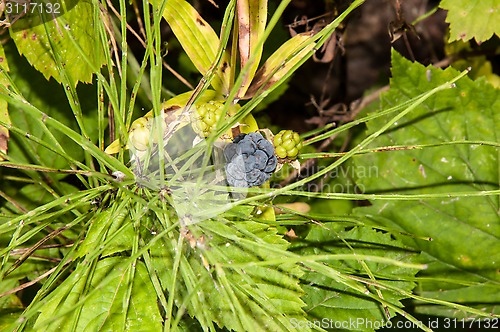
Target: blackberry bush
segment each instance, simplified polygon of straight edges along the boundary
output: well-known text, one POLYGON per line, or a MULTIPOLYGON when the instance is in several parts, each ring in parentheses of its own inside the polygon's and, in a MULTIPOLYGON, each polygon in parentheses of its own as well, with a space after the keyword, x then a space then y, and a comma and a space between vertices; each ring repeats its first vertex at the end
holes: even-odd
MULTIPOLYGON (((396 313, 427 329, 400 305, 404 299, 417 300, 410 307, 419 314, 451 315, 455 318, 498 318, 495 256, 483 254, 499 252, 495 223, 498 209, 489 208, 498 194, 496 158, 498 145, 493 117, 499 101, 493 88, 487 88, 484 79, 476 82, 460 81, 451 92, 453 72, 393 59, 391 90, 381 100, 381 111, 355 120, 358 125, 368 121, 341 155, 334 151, 314 151, 314 143, 348 131, 353 125, 325 126, 304 134, 310 152, 300 157, 325 167, 301 179, 288 177, 280 188, 243 189, 265 183, 280 162, 298 165, 296 158, 300 145, 294 134, 280 134, 275 148, 251 113, 266 107, 285 90, 292 73, 328 41, 345 16, 365 0, 353 0, 346 12, 333 5, 326 9, 337 14, 312 29, 285 39, 270 30, 281 18, 291 0, 268 5, 268 1, 229 1, 218 32, 187 0, 149 1, 139 11, 119 1, 118 16, 108 13, 103 1, 61 1, 69 11, 56 17, 47 12, 17 22, 9 31, 8 42, 0 44, 0 161, 0 283, 0 331, 60 330, 171 331, 307 331, 317 328, 316 322, 366 322, 355 329, 366 330, 380 326, 396 313), (194 67, 204 79, 197 83, 192 74, 175 83, 162 67, 164 49, 169 55, 168 62, 178 64, 186 75, 194 67), (129 23, 135 23, 134 12, 145 25, 143 50, 136 41, 129 45, 129 23), (345 163, 360 170, 378 170, 375 176, 338 173, 338 177, 326 179, 345 163), (390 146, 413 146, 421 142, 433 146, 432 150, 391 151, 390 146), (179 42, 164 45, 164 20, 179 42), (328 191, 338 183, 355 184, 360 191, 328 191), (457 149, 441 138, 470 137, 457 149), (328 180, 321 192, 307 190, 307 183, 328 180), (210 135, 218 124, 227 130, 217 139, 199 139, 210 135), (184 67, 176 45, 182 47, 193 66, 184 67), (275 52, 262 52, 268 36, 278 48, 275 52), (228 145, 224 139, 234 132, 245 132, 228 145), (444 274, 453 274, 455 283, 443 283, 444 274), (397 169, 399 175, 388 184, 386 176, 397 169), (430 167, 439 155, 440 173, 430 167), (134 117, 147 109, 152 110, 134 122, 134 117), (185 115, 186 106, 193 105, 193 114, 185 115), (172 91, 184 92, 168 100, 172 91), (410 293, 418 285, 419 296, 410 293), (416 278, 417 271, 431 266, 416 278), (480 230, 473 239, 470 230, 480 230), (223 102, 229 114, 221 112, 223 102), (91 83, 83 88, 77 82, 91 83), (185 92, 185 86, 197 87, 185 92)), ((486 0, 477 12, 490 13, 486 0)))
POLYGON ((282 159, 287 158, 291 160, 296 159, 299 152, 302 147, 302 143, 298 133, 291 130, 281 130, 274 138, 274 146, 276 150, 276 155, 282 159))
POLYGON ((224 150, 224 154, 227 164, 225 168, 226 170, 227 181, 231 186, 238 187, 249 187, 261 185, 268 180, 276 168, 277 164, 277 159, 274 153, 273 145, 263 137, 260 133, 255 132, 248 134, 241 134, 236 137, 233 142, 228 144, 224 150))

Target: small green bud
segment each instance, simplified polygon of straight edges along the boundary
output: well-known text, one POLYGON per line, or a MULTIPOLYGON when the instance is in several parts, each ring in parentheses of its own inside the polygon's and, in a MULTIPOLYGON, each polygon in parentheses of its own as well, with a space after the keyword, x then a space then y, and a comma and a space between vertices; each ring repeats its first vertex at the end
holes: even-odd
POLYGON ((149 145, 150 141, 150 130, 148 127, 148 121, 145 117, 141 117, 134 121, 131 126, 129 137, 129 143, 131 143, 136 150, 143 151, 147 149, 149 145))

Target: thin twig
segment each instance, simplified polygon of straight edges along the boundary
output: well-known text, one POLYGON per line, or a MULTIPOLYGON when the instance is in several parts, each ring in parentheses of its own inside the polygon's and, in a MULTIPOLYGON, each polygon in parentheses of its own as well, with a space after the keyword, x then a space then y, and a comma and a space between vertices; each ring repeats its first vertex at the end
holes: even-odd
MULTIPOLYGON (((55 271, 58 267, 59 266, 56 266, 51 269, 34 279, 26 283, 20 285, 10 290, 0 294, 0 298, 4 297, 22 290, 33 285, 39 281, 47 277, 55 271)), ((63 267, 67 265, 72 262, 71 260, 67 262, 66 262, 63 267)))
MULTIPOLYGON (((113 53, 115 58, 116 64, 116 66, 118 70, 119 75, 123 80, 122 75, 121 68, 119 64, 120 62, 118 52, 118 46, 111 27, 111 20, 108 12, 107 12, 102 4, 100 4, 100 8, 101 16, 103 20, 103 24, 105 28, 108 33, 112 45, 113 53)), ((111 67, 109 71, 112 71, 111 67)))
POLYGON ((29 211, 19 203, 13 198, 8 195, 4 192, 0 190, 0 197, 4 198, 6 201, 10 203, 21 212, 23 213, 27 213, 29 211))
POLYGON ((31 247, 26 250, 26 252, 18 258, 5 274, 4 276, 6 276, 12 272, 20 266, 26 259, 42 245, 47 241, 50 240, 60 234, 67 229, 68 229, 68 226, 64 226, 54 231, 44 237, 31 247))
POLYGON ((132 3, 133 8, 136 16, 137 22, 139 26, 139 29, 143 37, 146 38, 146 33, 144 28, 144 24, 137 5, 137 1, 135 0, 133 0, 132 3))
MULTIPOLYGON (((67 244, 51 244, 43 245, 39 246, 36 250, 50 249, 55 248, 66 248, 70 247, 74 245, 74 243, 69 243, 67 244)), ((20 248, 14 249, 10 251, 10 255, 15 256, 22 255, 31 250, 31 246, 27 248, 20 248)))
MULTIPOLYGON (((188 82, 185 78, 169 65, 162 58, 162 63, 164 67, 174 75, 179 81, 185 85, 190 89, 194 88, 191 83, 188 82)), ((146 49, 147 47, 145 40, 126 22, 126 29, 131 32, 136 38, 142 46, 146 49)), ((119 20, 122 20, 119 12, 115 9, 110 0, 107 0, 108 5, 119 20)), ((145 34, 144 30, 142 26, 142 20, 138 19, 139 24, 141 32, 144 36, 145 34)), ((157 51, 153 49, 153 53, 157 51)))
MULTIPOLYGON (((350 107, 350 112, 346 113, 349 114, 340 122, 343 124, 353 121, 361 111, 363 109, 369 104, 379 98, 381 94, 389 89, 389 85, 386 85, 367 96, 351 102, 350 107)), ((302 162, 300 169, 294 169, 290 175, 280 183, 280 188, 290 183, 298 177, 302 171, 306 170, 313 166, 316 162, 318 158, 307 159, 303 164, 302 162)), ((320 146, 316 151, 320 152, 324 151, 333 141, 338 135, 337 133, 324 140, 320 146)))
POLYGON ((0 162, 0 166, 9 168, 36 171, 47 173, 51 173, 72 174, 78 174, 90 177, 90 176, 100 174, 107 177, 109 175, 97 172, 80 170, 66 169, 55 169, 48 167, 41 166, 35 165, 21 165, 9 162, 0 162))

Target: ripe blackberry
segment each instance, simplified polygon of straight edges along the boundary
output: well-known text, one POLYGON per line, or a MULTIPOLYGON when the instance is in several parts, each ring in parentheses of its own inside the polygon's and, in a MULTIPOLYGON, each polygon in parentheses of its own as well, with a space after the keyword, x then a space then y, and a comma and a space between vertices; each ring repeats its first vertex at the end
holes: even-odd
POLYGON ((276 150, 276 155, 282 159, 287 158, 291 160, 296 159, 300 149, 302 148, 302 143, 298 133, 291 130, 281 130, 274 138, 274 146, 276 150))
POLYGON ((245 187, 260 186, 269 179, 276 168, 277 164, 277 159, 274 153, 273 145, 268 141, 258 132, 247 134, 240 134, 230 143, 224 148, 224 155, 227 163, 225 167, 227 180, 228 184, 234 187, 245 187))

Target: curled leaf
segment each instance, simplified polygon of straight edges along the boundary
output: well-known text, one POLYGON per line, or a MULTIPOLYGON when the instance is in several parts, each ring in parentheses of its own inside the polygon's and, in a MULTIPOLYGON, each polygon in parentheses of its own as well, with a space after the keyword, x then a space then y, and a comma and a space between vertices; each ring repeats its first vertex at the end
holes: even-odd
POLYGON ((263 47, 263 43, 259 44, 260 39, 263 37, 267 18, 267 0, 241 0, 237 2, 237 7, 239 48, 241 68, 244 68, 250 60, 252 61, 247 71, 244 73, 245 77, 238 93, 240 97, 244 96, 257 70, 262 53, 263 47))
MULTIPOLYGON (((170 0, 166 2, 163 16, 168 23, 189 58, 201 74, 205 75, 211 68, 216 59, 220 41, 217 35, 213 29, 187 1, 181 0, 170 0)), ((230 77, 229 62, 226 55, 224 55, 220 64, 211 83, 215 90, 225 93, 229 92, 229 83, 230 77)), ((154 0, 149 0, 154 4, 158 2, 154 0)))
POLYGON ((277 50, 272 54, 255 76, 255 78, 244 97, 246 99, 252 98, 260 89, 265 90, 269 89, 277 82, 290 72, 294 66, 304 58, 310 56, 312 51, 316 45, 316 43, 313 38, 314 36, 312 32, 308 32, 306 33, 298 34, 296 35, 286 42, 277 50))

